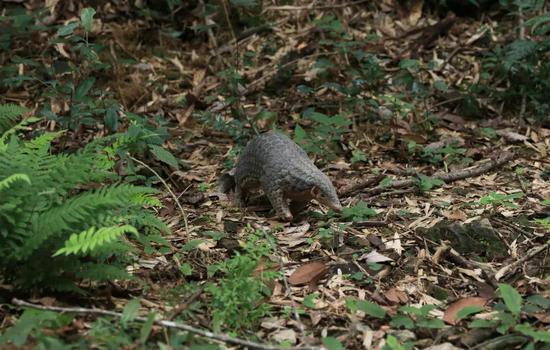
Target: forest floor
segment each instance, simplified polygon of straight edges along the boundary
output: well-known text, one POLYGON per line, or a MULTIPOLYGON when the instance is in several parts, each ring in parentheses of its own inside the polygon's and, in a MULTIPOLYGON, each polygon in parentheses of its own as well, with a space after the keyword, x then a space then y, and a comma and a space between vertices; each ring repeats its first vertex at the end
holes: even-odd
MULTIPOLYGON (((470 348, 486 341, 506 341, 505 335, 490 328, 474 328, 468 321, 489 319, 498 309, 499 283, 511 284, 524 299, 533 296, 550 297, 548 231, 541 220, 550 217, 550 128, 531 119, 526 111, 509 112, 508 106, 474 96, 466 101, 467 88, 485 79, 481 58, 494 44, 510 41, 516 21, 490 10, 475 17, 444 16, 429 11, 422 1, 411 1, 408 8, 387 0, 374 5, 364 1, 337 4, 266 6, 260 16, 264 24, 243 31, 223 17, 199 17, 200 6, 183 5, 173 21, 123 15, 129 11, 125 1, 114 1, 98 7, 91 39, 109 48, 101 54, 122 56, 132 64, 110 58, 113 68, 109 76, 97 77, 97 83, 114 96, 126 111, 146 116, 161 115, 169 124, 170 138, 163 146, 181 160, 179 170, 143 155, 142 159, 171 187, 182 208, 168 192, 163 197, 164 208, 158 213, 172 229, 164 254, 142 252, 142 259, 128 269, 148 283, 118 282, 79 305, 50 297, 31 300, 39 304, 123 309, 129 296, 140 296, 142 313, 153 310, 165 318, 212 330, 212 313, 218 308, 236 309, 236 314, 227 313, 222 331, 263 343, 318 346, 323 337, 328 348, 380 349, 394 338, 400 343, 414 342, 416 347, 435 349, 442 344, 470 348), (346 209, 339 216, 314 203, 291 223, 280 222, 264 199, 258 198, 244 213, 231 202, 231 194, 219 193, 217 180, 235 164, 236 154, 254 134, 275 127, 293 137, 332 180, 346 209), (278 271, 283 275, 269 281, 270 296, 259 303, 270 306, 270 317, 255 318, 232 305, 213 305, 206 284, 218 278, 210 272, 214 264, 236 262, 235 256, 257 254, 267 241, 269 252, 253 272, 278 271), (472 306, 477 314, 460 321, 459 309, 472 306), (222 28, 206 29, 197 34, 188 29, 215 22, 222 28)), ((65 147, 71 148, 107 132, 102 128, 82 128, 71 132, 65 147)), ((4 99, 33 107, 40 104, 35 91, 11 90, 4 99)), ((522 316, 521 320, 547 331, 550 315, 547 311, 522 316)), ((64 7, 56 13, 58 22, 75 17, 78 10, 64 7)), ((68 107, 65 101, 51 99, 51 107, 60 114, 68 107)), ((234 293, 248 294, 247 285, 223 285, 221 289, 235 288, 234 293)), ((497 90, 507 88, 500 81, 492 85, 497 90)), ((163 184, 153 176, 153 182, 164 192, 163 184)), ((55 129, 55 122, 44 122, 45 128, 55 129)), ((161 325, 153 327, 156 334, 163 334, 161 325)), ((60 45, 57 54, 70 56, 60 45)))

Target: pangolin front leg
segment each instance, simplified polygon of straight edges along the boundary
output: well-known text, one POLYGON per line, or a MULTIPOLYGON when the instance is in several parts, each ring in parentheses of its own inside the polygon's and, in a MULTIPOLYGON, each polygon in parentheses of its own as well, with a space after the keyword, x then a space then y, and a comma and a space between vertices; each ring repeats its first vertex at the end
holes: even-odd
POLYGON ((285 198, 282 190, 274 190, 276 191, 267 192, 266 194, 271 204, 280 218, 287 221, 292 221, 293 217, 285 198))

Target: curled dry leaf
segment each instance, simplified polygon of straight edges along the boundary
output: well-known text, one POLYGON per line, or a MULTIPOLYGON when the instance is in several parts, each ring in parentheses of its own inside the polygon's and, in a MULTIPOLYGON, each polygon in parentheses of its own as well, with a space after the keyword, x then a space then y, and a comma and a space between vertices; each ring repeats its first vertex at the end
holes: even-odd
POLYGON ((482 307, 486 304, 487 300, 486 298, 478 297, 469 297, 467 298, 460 299, 450 305, 444 313, 443 320, 449 324, 454 325, 458 323, 457 315, 459 311, 467 307, 475 306, 482 307))
POLYGON ((324 263, 320 262, 312 262, 301 266, 293 272, 287 281, 292 285, 299 285, 310 284, 319 280, 327 273, 328 269, 324 263))

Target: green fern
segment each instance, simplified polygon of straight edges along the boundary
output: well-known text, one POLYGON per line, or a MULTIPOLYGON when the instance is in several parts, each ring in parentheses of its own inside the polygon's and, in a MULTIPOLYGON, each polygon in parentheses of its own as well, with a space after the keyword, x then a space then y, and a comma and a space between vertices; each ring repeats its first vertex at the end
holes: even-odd
POLYGON ((98 229, 92 227, 78 234, 72 234, 69 239, 70 240, 65 241, 65 246, 57 251, 53 256, 57 256, 62 254, 66 255, 82 253, 85 253, 105 244, 115 240, 125 233, 132 233, 138 236, 138 232, 134 226, 127 225, 116 227, 105 227, 98 229))
POLYGON ((29 110, 24 107, 13 104, 0 104, 0 134, 2 134, 15 125, 17 118, 29 110))
POLYGON ((62 133, 46 133, 28 141, 18 140, 13 117, 22 110, 4 107, 0 112, 1 124, 9 128, 9 142, 0 137, 0 257, 0 280, 20 288, 47 289, 78 291, 78 279, 105 280, 112 278, 130 278, 125 268, 136 258, 135 240, 121 239, 127 232, 134 235, 140 232, 138 244, 147 241, 147 236, 158 237, 170 229, 146 207, 160 206, 155 189, 120 183, 121 179, 113 170, 117 152, 124 144, 120 141, 115 145, 116 137, 95 140, 74 154, 51 154, 50 144, 62 133))
POLYGON ((30 178, 25 174, 13 174, 2 180, 0 180, 0 191, 1 191, 8 188, 14 183, 20 181, 26 182, 27 184, 31 184, 30 178))

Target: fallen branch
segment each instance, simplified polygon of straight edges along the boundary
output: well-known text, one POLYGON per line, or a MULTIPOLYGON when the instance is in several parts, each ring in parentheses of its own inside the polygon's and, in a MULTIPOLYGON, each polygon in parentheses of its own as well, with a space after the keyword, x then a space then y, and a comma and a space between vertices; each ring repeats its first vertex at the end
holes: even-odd
POLYGON ((322 5, 314 6, 312 2, 310 5, 295 6, 291 5, 275 6, 271 6, 267 7, 262 11, 263 13, 271 11, 287 11, 310 10, 322 10, 339 9, 353 6, 368 2, 369 0, 360 0, 352 2, 340 4, 328 5, 322 5))
POLYGON ((495 273, 495 278, 498 282, 504 276, 510 272, 516 269, 519 265, 523 263, 549 248, 550 245, 547 243, 531 249, 522 257, 516 261, 504 267, 495 273))
MULTIPOLYGON (((232 337, 224 334, 215 333, 208 331, 199 329, 185 324, 164 320, 155 320, 154 323, 159 326, 187 331, 207 338, 226 343, 244 346, 252 349, 269 350, 281 350, 285 349, 300 350, 320 350, 323 348, 317 347, 297 347, 283 348, 232 337)), ((46 306, 30 303, 13 297, 12 303, 19 306, 46 311, 51 311, 65 313, 92 314, 95 315, 109 316, 121 318, 122 314, 117 312, 94 308, 70 307, 64 307, 46 306)), ((134 321, 142 323, 146 322, 148 318, 142 317, 135 317, 134 321)))
MULTIPOLYGON (((460 180, 472 177, 476 177, 480 175, 502 166, 517 157, 516 153, 506 152, 497 158, 479 166, 471 168, 463 169, 448 173, 441 172, 437 173, 430 177, 432 179, 436 179, 444 181, 445 183, 449 183, 460 180)), ((394 181, 388 185, 380 186, 380 185, 366 191, 369 196, 378 194, 390 189, 401 188, 416 185, 418 179, 414 178, 394 181)))

